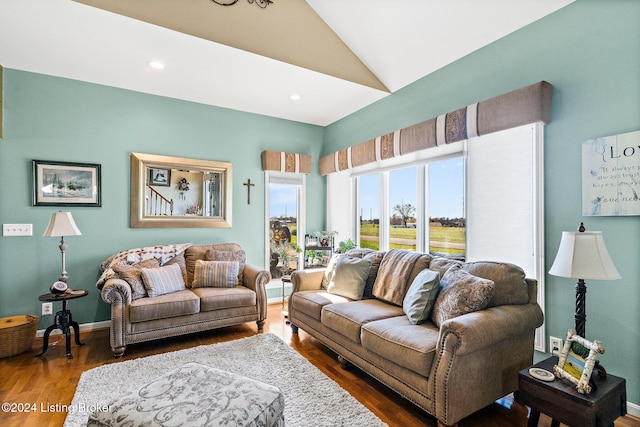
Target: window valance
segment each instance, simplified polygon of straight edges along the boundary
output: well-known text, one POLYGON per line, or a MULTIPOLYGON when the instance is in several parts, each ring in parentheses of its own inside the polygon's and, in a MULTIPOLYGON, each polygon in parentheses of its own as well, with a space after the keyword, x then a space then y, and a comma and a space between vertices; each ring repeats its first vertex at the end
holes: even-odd
POLYGON ((311 173, 311 156, 307 154, 289 153, 285 152, 267 151, 266 150, 261 153, 262 159, 262 167, 264 171, 272 171, 298 173, 309 174, 311 173))
POLYGON ((320 174, 324 175, 422 150, 540 121, 546 124, 550 121, 551 98, 553 86, 545 80, 537 83, 439 116, 411 126, 341 150, 321 158, 319 164, 320 174))

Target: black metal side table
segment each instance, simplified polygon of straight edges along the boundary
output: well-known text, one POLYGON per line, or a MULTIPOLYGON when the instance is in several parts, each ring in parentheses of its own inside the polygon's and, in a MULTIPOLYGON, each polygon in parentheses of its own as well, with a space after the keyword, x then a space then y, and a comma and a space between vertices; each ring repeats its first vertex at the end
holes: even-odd
POLYGON ((79 338, 79 324, 72 319, 71 311, 67 309, 67 301, 73 299, 84 297, 89 293, 85 290, 68 291, 62 294, 55 294, 49 293, 38 296, 39 301, 48 302, 52 302, 63 301, 62 309, 56 313, 54 323, 45 330, 43 341, 43 348, 41 352, 34 357, 42 356, 47 350, 50 333, 55 329, 59 329, 65 334, 66 340, 66 352, 68 360, 73 358, 70 347, 71 333, 71 328, 73 328, 76 345, 84 345, 79 338))

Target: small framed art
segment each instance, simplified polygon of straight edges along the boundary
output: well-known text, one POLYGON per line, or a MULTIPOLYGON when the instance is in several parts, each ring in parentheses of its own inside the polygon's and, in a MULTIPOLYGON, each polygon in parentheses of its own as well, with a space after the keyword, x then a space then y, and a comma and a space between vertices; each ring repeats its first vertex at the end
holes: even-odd
POLYGON ((567 336, 563 349, 559 357, 558 364, 554 366, 554 372, 557 377, 566 379, 576 384, 578 393, 587 394, 591 392, 591 387, 590 383, 591 375, 595 365, 597 354, 603 354, 605 350, 599 341, 590 342, 577 334, 575 330, 569 330, 567 336))
POLYGON ((95 164, 36 160, 32 160, 33 198, 32 202, 33 206, 78 206, 101 207, 101 164, 95 164))
POLYGON ((169 187, 171 184, 171 169, 149 167, 149 176, 148 181, 150 186, 162 186, 169 187))

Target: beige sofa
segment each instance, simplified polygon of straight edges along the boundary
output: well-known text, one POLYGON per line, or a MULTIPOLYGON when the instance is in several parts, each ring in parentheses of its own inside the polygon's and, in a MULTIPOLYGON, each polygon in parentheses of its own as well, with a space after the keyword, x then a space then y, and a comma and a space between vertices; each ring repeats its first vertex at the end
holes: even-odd
POLYGON ((126 250, 113 255, 101 264, 102 273, 96 285, 101 291, 102 299, 111 306, 110 344, 115 357, 122 356, 128 344, 136 343, 213 329, 253 321, 257 322, 257 329, 261 330, 267 315, 265 286, 271 279, 270 273, 266 270, 246 264, 244 251, 236 244, 192 245, 188 244, 167 245, 126 250), (235 283, 225 279, 229 284, 210 283, 212 275, 201 274, 200 282, 196 288, 196 266, 199 261, 213 261, 231 261, 238 270, 233 270, 235 283), (160 291, 156 288, 146 289, 147 285, 144 279, 162 271, 173 273, 174 283, 160 291), (147 276, 142 275, 141 268, 153 267, 144 271, 147 276), (172 290, 170 286, 175 286, 178 290, 172 290))
MULTIPOLYGON (((350 258, 368 259, 370 264, 362 299, 342 296, 331 290, 338 275, 338 269, 296 271, 291 275, 293 290, 288 302, 289 316, 294 334, 300 328, 336 352, 343 367, 353 364, 437 418, 439 425, 456 425, 458 421, 517 389, 518 371, 533 363, 534 330, 543 323, 543 314, 536 301, 537 281, 526 279, 523 270, 511 264, 488 262, 465 263, 447 258, 398 250, 385 252, 357 249, 345 254, 350 258), (418 275, 426 269, 437 271, 434 290, 437 296, 426 321, 414 324, 404 312, 413 313, 411 307, 403 307, 405 297, 418 275)), ((434 275, 425 271, 420 277, 434 275)))

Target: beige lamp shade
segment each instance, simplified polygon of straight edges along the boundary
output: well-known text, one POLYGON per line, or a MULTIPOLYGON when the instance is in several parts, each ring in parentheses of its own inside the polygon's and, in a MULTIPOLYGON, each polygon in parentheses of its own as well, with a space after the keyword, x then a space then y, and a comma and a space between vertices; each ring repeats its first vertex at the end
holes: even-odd
POLYGON ((580 279, 603 280, 614 280, 622 278, 614 265, 605 245, 602 232, 598 231, 588 232, 563 232, 558 252, 549 273, 555 276, 580 279))
POLYGON ((71 212, 64 212, 60 211, 53 214, 46 230, 44 236, 48 237, 65 236, 82 235, 73 218, 71 212))

